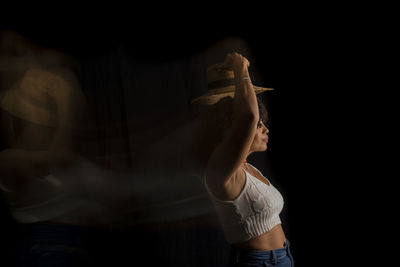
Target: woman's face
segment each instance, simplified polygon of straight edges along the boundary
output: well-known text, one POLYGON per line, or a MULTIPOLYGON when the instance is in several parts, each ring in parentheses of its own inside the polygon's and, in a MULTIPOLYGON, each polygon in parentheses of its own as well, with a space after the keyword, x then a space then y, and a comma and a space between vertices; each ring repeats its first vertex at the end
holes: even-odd
POLYGON ((258 122, 257 129, 257 130, 253 140, 252 144, 250 148, 250 153, 255 152, 261 152, 266 150, 267 149, 268 137, 269 130, 268 129, 263 123, 261 120, 258 122))

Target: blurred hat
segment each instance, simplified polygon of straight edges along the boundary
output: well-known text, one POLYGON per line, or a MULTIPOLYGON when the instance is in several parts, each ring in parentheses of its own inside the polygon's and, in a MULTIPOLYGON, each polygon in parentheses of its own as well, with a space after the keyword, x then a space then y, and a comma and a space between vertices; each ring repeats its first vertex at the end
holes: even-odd
MULTIPOLYGON (((201 105, 212 105, 216 103, 221 99, 228 96, 234 98, 235 86, 235 79, 233 70, 228 70, 222 67, 222 63, 217 63, 208 67, 206 73, 208 85, 208 89, 206 93, 192 100, 192 104, 201 105)), ((256 95, 265 91, 275 90, 273 88, 269 88, 257 86, 253 84, 256 95)))

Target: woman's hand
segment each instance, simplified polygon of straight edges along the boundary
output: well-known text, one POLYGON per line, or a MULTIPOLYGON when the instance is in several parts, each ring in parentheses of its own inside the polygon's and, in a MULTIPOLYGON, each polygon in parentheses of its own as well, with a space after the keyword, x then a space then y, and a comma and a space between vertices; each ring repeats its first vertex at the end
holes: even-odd
POLYGON ((250 63, 247 58, 240 54, 236 52, 234 52, 226 55, 224 62, 222 63, 220 67, 223 68, 233 70, 235 74, 240 74, 244 71, 248 71, 247 70, 250 65, 250 63))

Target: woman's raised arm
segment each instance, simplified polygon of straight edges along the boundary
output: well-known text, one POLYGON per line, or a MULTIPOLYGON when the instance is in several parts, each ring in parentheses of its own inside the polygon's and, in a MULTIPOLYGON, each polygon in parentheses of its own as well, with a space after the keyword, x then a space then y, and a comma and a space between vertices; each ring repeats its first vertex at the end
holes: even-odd
POLYGON ((208 161, 205 173, 206 178, 206 182, 211 189, 219 189, 228 187, 232 185, 233 179, 237 174, 244 175, 244 172, 238 172, 240 166, 246 158, 255 135, 259 118, 258 106, 255 92, 248 73, 249 61, 244 57, 237 53, 227 54, 226 59, 222 67, 233 69, 235 76, 235 96, 233 102, 233 112, 234 112, 232 125, 228 130, 223 140, 215 149, 212 153, 208 161))

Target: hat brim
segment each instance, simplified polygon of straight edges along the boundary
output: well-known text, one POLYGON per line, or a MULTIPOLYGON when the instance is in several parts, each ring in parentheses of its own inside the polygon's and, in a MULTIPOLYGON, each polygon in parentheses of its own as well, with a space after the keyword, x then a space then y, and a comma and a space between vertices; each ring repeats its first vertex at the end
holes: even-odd
MULTIPOLYGON (((210 90, 204 94, 192 100, 191 104, 202 105, 212 105, 216 103, 220 100, 225 97, 230 97, 234 98, 235 86, 230 86, 228 87, 220 88, 212 90, 210 90)), ((256 94, 258 94, 267 91, 271 91, 275 88, 271 88, 261 87, 253 85, 254 90, 256 94)))

